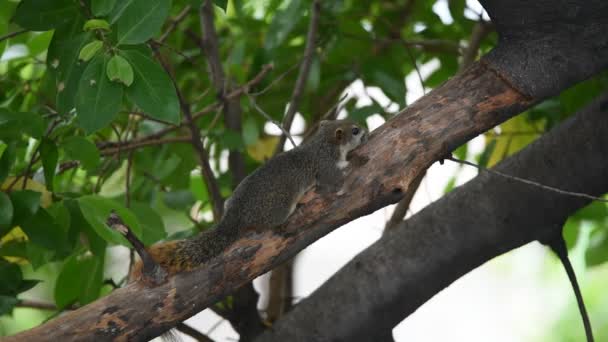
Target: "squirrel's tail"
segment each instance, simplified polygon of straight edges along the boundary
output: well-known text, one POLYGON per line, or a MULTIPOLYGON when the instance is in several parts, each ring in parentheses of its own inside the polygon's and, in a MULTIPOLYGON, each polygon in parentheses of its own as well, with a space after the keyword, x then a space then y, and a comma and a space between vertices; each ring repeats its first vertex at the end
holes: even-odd
MULTIPOLYGON (((203 263, 218 255, 237 239, 237 235, 238 229, 231 227, 224 229, 221 221, 217 226, 188 239, 170 241, 153 245, 147 248, 147 250, 155 261, 159 264, 170 274, 191 270, 203 263)), ((142 269, 142 262, 138 261, 133 267, 130 278, 132 280, 138 279, 141 275, 142 269)))

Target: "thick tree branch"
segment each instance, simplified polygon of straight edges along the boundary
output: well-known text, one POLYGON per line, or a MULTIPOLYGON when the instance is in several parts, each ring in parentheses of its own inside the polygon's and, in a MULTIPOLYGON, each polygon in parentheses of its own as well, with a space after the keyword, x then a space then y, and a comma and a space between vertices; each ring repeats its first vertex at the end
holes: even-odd
MULTIPOLYGON (((370 134, 369 141, 351 154, 350 173, 345 180, 341 195, 308 193, 308 201, 288 220, 283 229, 247 234, 238 240, 225 252, 194 271, 176 275, 158 287, 145 288, 139 283, 132 283, 86 306, 57 318, 38 327, 6 339, 10 341, 26 340, 49 341, 102 338, 128 339, 141 342, 157 335, 212 304, 259 275, 284 262, 311 243, 344 223, 400 200, 414 178, 434 161, 444 157, 461 144, 529 107, 546 96, 553 95, 568 86, 600 71, 608 62, 608 54, 605 17, 594 12, 598 10, 607 11, 608 3, 597 0, 579 6, 585 9, 571 16, 565 0, 557 5, 544 0, 524 3, 543 8, 549 13, 533 13, 542 19, 541 28, 551 26, 547 39, 530 50, 520 51, 514 41, 509 42, 515 49, 503 49, 478 62, 419 100, 370 134), (574 53, 561 53, 559 48, 570 51, 573 46, 559 47, 564 40, 558 24, 548 25, 552 20, 557 23, 568 22, 569 37, 582 52, 583 59, 574 53), (559 62, 566 66, 549 71, 543 63, 550 66, 559 62), (539 88, 527 86, 535 83, 539 84, 539 88), (575 29, 583 32, 575 36, 575 29), (591 49, 596 55, 589 56, 591 49), (534 67, 542 69, 541 74, 534 67)), ((472 231, 466 234, 468 246, 466 252, 471 259, 469 264, 445 257, 445 253, 432 253, 424 248, 436 239, 441 242, 441 251, 451 252, 456 236, 440 229, 433 231, 411 249, 401 249, 408 259, 424 261, 419 269, 408 263, 411 272, 424 269, 423 273, 412 273, 402 277, 415 281, 410 290, 417 295, 410 301, 405 300, 408 310, 412 310, 459 275, 511 246, 498 245, 491 238, 492 232, 472 231), (429 278, 429 269, 439 275, 439 279, 429 278), (459 263, 455 267, 443 268, 449 261, 459 263)), ((551 215, 568 212, 567 207, 548 203, 542 209, 551 215)), ((490 15, 499 7, 510 14, 512 1, 507 5, 497 0, 484 2, 493 6, 490 15)), ((465 217, 458 211, 430 215, 435 219, 465 217)), ((530 240, 526 229, 511 242, 516 245, 530 240)), ((606 181, 605 173, 596 177, 580 178, 580 182, 606 181)), ((547 157, 530 163, 558 164, 558 160, 547 157)), ((486 202, 476 198, 461 203, 464 207, 486 202)), ((412 239, 416 238, 411 229, 397 229, 412 239)), ((530 199, 543 203, 545 192, 537 192, 537 196, 530 199)), ((508 20, 502 22, 493 17, 499 33, 508 20)), ((525 8, 523 1, 515 1, 515 10, 525 8)), ((509 216, 494 217, 488 216, 490 220, 510 220, 509 216)), ((509 183, 508 191, 499 194, 506 197, 516 185, 509 183)), ((519 211, 523 202, 518 198, 513 207, 519 211)), ((558 183, 560 179, 547 178, 549 185, 558 183)), ((382 324, 393 326, 394 318, 382 324)), ((522 18, 528 12, 520 11, 518 20, 522 18)), ((530 220, 524 227, 538 223, 530 220)), ((586 202, 578 199, 578 207, 586 202)), ((522 28, 516 20, 512 25, 522 28)), ((499 239, 506 238, 497 232, 499 239)))
MULTIPOLYGON (((547 190, 484 171, 475 179, 450 193, 401 224, 352 260, 314 293, 274 326, 272 332, 262 336, 259 341, 310 341, 322 335, 322 340, 341 341, 372 341, 385 334, 434 295, 460 277, 493 257, 555 232, 546 227, 560 227, 566 218, 590 200, 547 190)), ((597 195, 608 191, 608 180, 605 176, 608 172, 608 117, 606 113, 608 98, 606 94, 578 114, 515 155, 502 162, 495 168, 499 172, 578 192, 587 192, 597 195)))
POLYGON ((368 142, 356 151, 351 158, 352 171, 345 181, 343 189, 349 189, 342 195, 330 194, 324 195, 314 194, 287 223, 285 229, 292 234, 286 235, 279 231, 253 232, 243 237, 224 253, 195 271, 176 275, 166 283, 154 288, 144 288, 140 283, 132 283, 89 305, 17 336, 13 338, 64 340, 76 337, 103 336, 107 338, 127 338, 133 340, 144 340, 157 335, 181 321, 202 310, 249 281, 283 262, 314 241, 344 223, 400 200, 413 178, 435 160, 440 158, 465 141, 505 120, 534 103, 502 81, 496 73, 481 64, 476 64, 466 71, 422 98, 372 133, 368 142))

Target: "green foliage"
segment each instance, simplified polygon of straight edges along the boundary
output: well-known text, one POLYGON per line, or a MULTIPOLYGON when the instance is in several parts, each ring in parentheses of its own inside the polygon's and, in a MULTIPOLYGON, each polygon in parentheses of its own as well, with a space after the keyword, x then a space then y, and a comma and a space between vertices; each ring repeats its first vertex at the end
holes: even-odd
MULTIPOLYGON (((147 246, 161 240, 187 237, 210 225, 211 199, 200 173, 198 155, 190 143, 173 141, 190 135, 176 89, 194 114, 219 101, 216 93, 198 40, 201 36, 198 9, 202 0, 24 0, 0 2, 0 36, 23 30, 28 31, 0 41, 0 229, 0 315, 9 314, 28 288, 35 285, 38 274, 43 281, 36 289, 44 288, 59 308, 91 302, 103 294, 102 284, 107 276, 106 254, 116 245, 130 246, 123 237, 105 225, 108 214, 114 209, 147 246), (42 274, 42 269, 56 267, 57 278, 42 274), (192 7, 179 21, 173 21, 187 5, 192 7), (23 277, 23 269, 32 270, 36 277, 23 277), (198 221, 193 229, 192 217, 198 221)), ((349 117, 365 125, 375 113, 388 120, 394 113, 389 107, 403 108, 408 90, 404 78, 432 61, 440 66, 423 79, 426 88, 435 88, 458 72, 461 42, 468 42, 475 20, 464 16, 466 0, 448 1, 453 22, 445 25, 432 8, 435 1, 414 1, 406 19, 402 2, 358 1, 321 1, 319 28, 311 70, 298 110, 308 129, 333 106, 355 80, 383 95, 364 102, 365 95, 348 89, 350 98, 344 107, 349 117), (432 44, 403 44, 418 41, 432 44)), ((279 122, 291 97, 305 47, 310 15, 309 0, 233 1, 213 0, 220 55, 226 77, 226 87, 238 87, 253 79, 265 64, 273 63, 275 69, 248 90, 254 93, 273 85, 254 101, 275 120, 279 122)), ((576 111, 608 86, 606 74, 584 82, 543 103, 488 135, 482 153, 468 156, 466 144, 454 152, 459 158, 478 158, 480 164, 491 166, 520 149, 576 111), (512 134, 515 130, 533 133, 528 135, 512 134)), ((227 129, 222 112, 204 112, 195 122, 203 136, 222 194, 228 196, 233 189, 232 170, 225 170, 226 152, 237 150, 245 157, 246 172, 250 172, 271 156, 278 139, 264 129, 268 122, 242 97, 242 131, 227 129)), ((595 204, 571 217, 565 228, 570 246, 576 241, 581 224, 593 227, 585 258, 590 265, 605 264, 608 257, 608 238, 605 206, 595 204)), ((495 32, 481 41, 480 52, 487 52, 497 43, 495 32)), ((446 192, 456 186, 456 176, 447 181, 446 192)), ((117 280, 126 274, 113 275, 117 280)))

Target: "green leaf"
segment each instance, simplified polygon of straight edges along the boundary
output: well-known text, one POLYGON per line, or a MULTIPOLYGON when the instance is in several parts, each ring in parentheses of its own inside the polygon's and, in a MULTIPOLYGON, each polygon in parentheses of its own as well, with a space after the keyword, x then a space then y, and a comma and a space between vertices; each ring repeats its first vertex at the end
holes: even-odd
POLYGON ((62 268, 57 278, 54 294, 55 302, 60 310, 71 304, 78 302, 83 305, 97 298, 102 284, 101 278, 103 265, 103 259, 90 253, 86 253, 77 252, 67 259, 62 268))
POLYGON ((179 210, 183 210, 193 205, 195 201, 195 199, 190 190, 176 190, 174 191, 163 192, 163 201, 166 206, 172 209, 179 210))
POLYGON ((109 61, 106 70, 107 77, 112 81, 122 83, 128 87, 133 83, 133 70, 131 66, 128 61, 119 55, 114 55, 109 61))
POLYGON ((16 157, 16 144, 11 142, 3 152, 0 158, 0 184, 3 183, 6 178, 9 174, 12 166, 15 161, 16 157))
POLYGON ((106 20, 100 19, 91 19, 87 21, 86 21, 83 27, 84 32, 85 31, 98 30, 110 31, 110 25, 106 20))
POLYGON ((21 191, 14 191, 9 194, 14 210, 13 221, 13 225, 21 225, 23 222, 36 214, 40 207, 41 193, 36 191, 28 190, 23 190, 21 191))
POLYGON ((0 258, 0 279, 3 279, 0 282, 0 295, 16 295, 23 279, 22 271, 18 265, 10 263, 5 260, 0 258))
POLYGON ((466 143, 454 150, 453 154, 459 159, 464 160, 466 159, 468 150, 468 144, 466 143))
POLYGON ((221 9, 225 12, 226 12, 228 4, 228 0, 213 0, 213 4, 221 9))
POLYGON ((191 175, 190 177, 190 181, 189 188, 192 193, 195 197, 197 199, 202 202, 208 201, 208 194, 206 185, 203 180, 201 175, 199 174, 195 174, 197 175, 191 175))
POLYGON ((294 0, 289 3, 287 8, 275 14, 271 23, 268 28, 265 41, 264 50, 271 51, 282 45, 283 43, 295 26, 300 20, 305 12, 306 1, 294 0))
POLYGON ((70 222, 71 226, 77 227, 85 234, 89 249, 96 255, 100 256, 104 255, 107 245, 106 241, 101 238, 95 231, 91 226, 83 215, 79 203, 75 200, 66 200, 62 202, 68 210, 70 214, 70 222))
POLYGON ((171 3, 170 0, 131 0, 125 2, 127 3, 122 11, 122 13, 116 23, 117 29, 118 45, 127 44, 137 44, 145 42, 159 32, 161 27, 168 15, 171 3))
POLYGON ((62 114, 68 113, 74 107, 76 96, 78 90, 79 82, 86 65, 78 59, 79 53, 91 37, 91 33, 85 33, 70 37, 69 32, 64 32, 57 30, 50 44, 47 55, 47 61, 48 69, 55 73, 57 93, 56 97, 57 111, 62 114))
POLYGON ((63 141, 62 146, 65 151, 69 157, 80 161, 82 166, 86 169, 91 170, 95 169, 98 165, 100 160, 100 155, 98 150, 95 144, 84 138, 79 136, 72 136, 67 138, 63 141))
POLYGON ((30 241, 35 244, 48 250, 63 253, 67 251, 67 241, 66 232, 57 224, 52 216, 44 209, 40 208, 33 217, 28 218, 19 225, 27 235, 30 241))
POLYGON ((12 219, 13 219, 14 209, 11 201, 8 195, 4 192, 0 192, 0 237, 11 227, 12 219))
POLYGON ((365 106, 357 108, 356 108, 349 113, 349 117, 353 120, 360 123, 365 123, 366 119, 370 116, 374 114, 381 113, 383 112, 382 108, 376 104, 372 104, 372 105, 365 106))
POLYGON ((140 108, 152 117, 173 123, 178 124, 180 119, 179 103, 176 91, 172 82, 162 67, 142 53, 136 50, 128 50, 124 52, 125 58, 129 61, 134 70, 134 80, 132 85, 126 89, 127 96, 140 108))
POLYGON ((41 282, 40 280, 24 279, 21 283, 17 291, 20 293, 27 291, 31 289, 41 282))
POLYGON ((53 192, 53 183, 56 169, 58 161, 58 150, 56 145, 51 139, 43 138, 40 145, 40 154, 42 161, 46 186, 49 191, 53 192))
POLYGON ((243 126, 243 140, 246 146, 252 145, 256 143, 257 142, 259 138, 260 132, 257 125, 255 120, 251 118, 247 118, 244 123, 243 126))
POLYGON ((98 40, 95 40, 85 45, 80 51, 79 56, 79 60, 84 61, 88 61, 96 55, 98 51, 102 48, 103 44, 103 42, 98 40))
POLYGON ((454 188, 456 184, 456 177, 454 176, 455 177, 451 177, 448 182, 444 188, 443 193, 446 194, 454 189, 454 188))
POLYGON ((12 296, 8 296, 0 295, 0 316, 12 313, 12 309, 19 303, 19 301, 16 297, 12 296))
POLYGON ((107 63, 107 58, 100 56, 91 61, 85 70, 79 82, 79 88, 76 100, 76 107, 79 123, 89 133, 94 132, 108 125, 114 119, 118 112, 122 103, 123 88, 118 84, 109 81, 105 74, 105 67, 107 63))
POLYGON ((142 203, 131 203, 131 209, 137 217, 141 224, 142 228, 142 242, 147 246, 152 244, 160 240, 165 239, 167 235, 165 229, 162 219, 157 212, 148 206, 142 203))
POLYGON ((95 16, 102 16, 108 14, 114 7, 116 3, 116 0, 92 0, 91 3, 91 7, 92 11, 95 16))
POLYGON ((24 0, 19 3, 13 21, 25 29, 36 31, 46 31, 60 26, 72 20, 79 15, 79 10, 77 6, 77 2, 72 0, 24 0))
POLYGON ((406 93, 405 82, 404 78, 396 77, 385 72, 377 70, 372 73, 372 78, 374 82, 378 84, 383 92, 393 101, 394 101, 400 105, 400 107, 405 107, 405 99, 406 93))
POLYGON ((42 119, 40 115, 34 113, 26 112, 15 113, 3 108, 0 108, 0 139, 6 140, 17 139, 21 137, 24 133, 30 136, 38 139, 42 136, 44 128, 42 119))
POLYGON ((136 236, 141 237, 141 227, 137 218, 131 211, 114 201, 95 195, 79 197, 78 201, 81 210, 84 217, 96 233, 106 241, 115 244, 120 244, 131 248, 130 243, 120 234, 106 225, 106 221, 112 210, 115 210, 117 213, 130 228, 136 236))
POLYGON ((478 165, 485 168, 488 164, 488 162, 495 148, 496 144, 496 139, 492 139, 486 146, 484 150, 481 154, 478 159, 478 165))

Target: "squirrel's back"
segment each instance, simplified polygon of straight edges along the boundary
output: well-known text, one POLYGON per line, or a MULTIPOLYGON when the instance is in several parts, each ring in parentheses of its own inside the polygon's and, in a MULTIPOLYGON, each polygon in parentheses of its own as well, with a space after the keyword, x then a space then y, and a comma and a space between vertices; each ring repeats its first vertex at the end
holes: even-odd
MULTIPOLYGON (((342 176, 342 169, 347 165, 346 154, 364 141, 365 132, 350 120, 341 120, 321 123, 316 133, 304 144, 276 156, 247 176, 237 187, 226 203, 224 215, 216 226, 190 239, 171 241, 151 246, 148 250, 153 259, 171 274, 191 270, 219 254, 238 239, 239 235, 248 230, 258 231, 275 228, 285 223, 304 194, 316 185, 321 186, 329 185, 334 186, 339 183, 342 176)), ((141 272, 141 263, 137 263, 131 277, 136 279, 141 272)))

